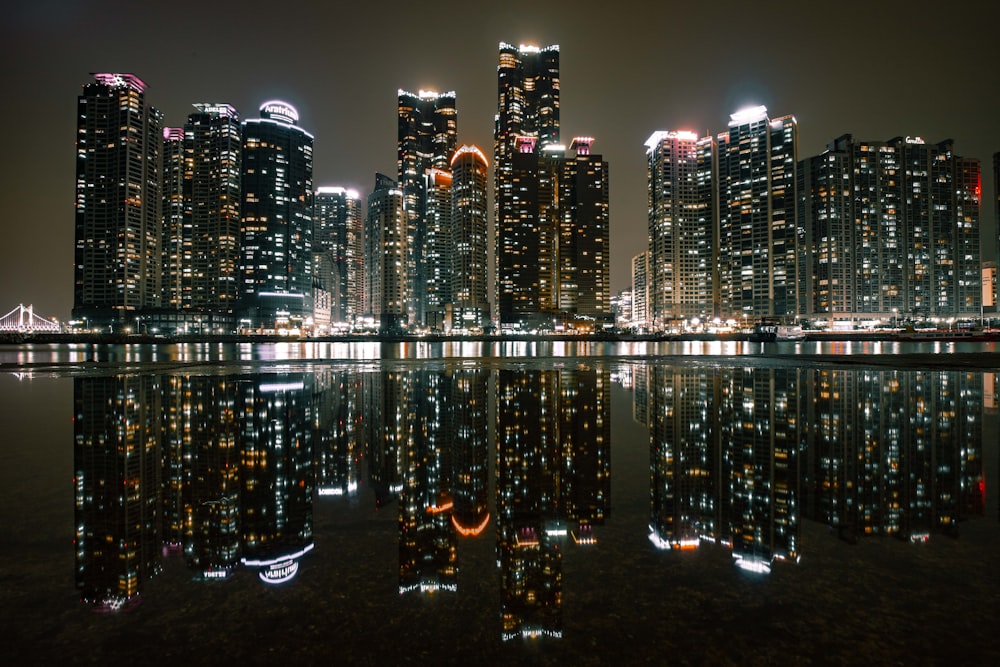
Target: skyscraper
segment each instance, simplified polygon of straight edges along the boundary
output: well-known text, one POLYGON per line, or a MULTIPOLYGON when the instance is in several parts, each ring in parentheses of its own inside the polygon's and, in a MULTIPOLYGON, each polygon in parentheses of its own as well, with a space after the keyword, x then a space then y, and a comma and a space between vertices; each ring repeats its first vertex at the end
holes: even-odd
POLYGON ((451 265, 449 269, 451 285, 452 328, 468 330, 488 326, 490 318, 490 307, 487 291, 488 259, 488 226, 487 191, 488 161, 480 149, 474 146, 462 146, 453 156, 451 162, 452 176, 451 265))
POLYGON ((190 264, 188 268, 183 307, 219 318, 217 325, 225 320, 224 331, 234 330, 232 315, 239 296, 240 260, 241 130, 238 112, 230 104, 208 104, 194 104, 196 111, 189 115, 185 128, 185 150, 188 166, 185 182, 185 206, 190 228, 190 264))
POLYGON ((407 231, 404 214, 402 193, 395 181, 380 172, 376 177, 374 189, 369 196, 365 226, 365 257, 364 261, 363 310, 366 317, 370 317, 373 325, 383 332, 398 333, 403 331, 407 322, 406 302, 407 284, 405 268, 406 261, 407 231))
POLYGON ((591 149, 594 139, 590 137, 575 137, 570 146, 575 155, 562 161, 557 199, 555 205, 559 215, 558 238, 556 249, 558 311, 568 315, 610 321, 610 244, 609 177, 608 163, 598 154, 592 153, 591 149))
POLYGON ((799 174, 800 260, 800 311, 803 315, 834 320, 875 319, 899 321, 910 318, 979 316, 981 307, 981 250, 979 237, 980 173, 979 160, 955 156, 951 140, 932 145, 917 137, 898 137, 885 141, 858 141, 848 134, 835 139, 823 154, 801 161, 799 174))
POLYGON ((184 192, 185 176, 188 172, 183 128, 169 127, 163 129, 163 181, 162 262, 161 275, 162 305, 167 309, 179 311, 184 301, 184 282, 185 268, 190 266, 190 220, 185 214, 185 203, 184 192))
POLYGON ((160 113, 145 101, 146 84, 133 74, 97 73, 78 98, 77 112, 74 301, 72 317, 85 327, 117 331, 132 324, 137 309, 160 305, 161 245, 161 153, 163 142, 160 113))
POLYGON ((541 48, 501 43, 499 49, 498 84, 498 111, 495 119, 494 156, 496 238, 495 242, 497 306, 500 323, 512 323, 531 313, 537 313, 540 286, 539 265, 539 234, 536 210, 525 208, 524 197, 537 197, 534 191, 538 184, 526 179, 525 168, 532 170, 531 158, 524 155, 536 154, 547 146, 559 143, 559 46, 541 48))
POLYGON ((453 179, 451 171, 436 168, 426 170, 424 191, 425 201, 422 226, 421 277, 419 284, 414 286, 420 293, 419 297, 411 299, 411 303, 418 302, 423 313, 420 323, 429 329, 440 331, 445 329, 448 307, 452 302, 452 283, 453 227, 452 195, 453 179))
POLYGON ((321 187, 316 190, 314 204, 314 222, 313 249, 316 262, 314 273, 318 285, 331 294, 331 322, 347 325, 353 324, 355 317, 360 314, 360 290, 362 282, 361 270, 364 256, 364 233, 361 215, 361 202, 359 194, 356 190, 339 187, 321 187))
POLYGON ((793 115, 770 120, 764 106, 742 110, 730 116, 729 130, 718 136, 719 166, 720 244, 719 266, 720 292, 720 315, 731 317, 791 317, 796 315, 797 302, 796 251, 797 247, 796 210, 797 125, 793 115))
POLYGON ((406 309, 409 326, 421 326, 425 324, 428 299, 435 300, 427 291, 429 279, 432 290, 441 283, 428 275, 429 270, 427 255, 434 252, 433 244, 440 242, 438 231, 431 226, 444 222, 440 219, 427 219, 428 198, 435 194, 428 191, 428 173, 431 169, 448 170, 450 159, 457 146, 457 116, 455 92, 439 93, 421 90, 418 94, 398 90, 398 127, 397 160, 398 184, 402 193, 407 232, 406 261, 407 300, 406 309))
POLYGON ((260 118, 244 120, 243 128, 242 197, 240 237, 242 251, 241 272, 242 276, 239 321, 240 328, 256 331, 296 330, 306 326, 312 313, 312 161, 313 136, 298 126, 299 113, 292 106, 280 101, 269 101, 260 106, 260 118))
POLYGON ((836 148, 843 141, 843 137, 836 140, 828 151, 802 161, 799 167, 799 226, 802 231, 802 242, 799 247, 799 315, 826 318, 831 327, 835 321, 849 316, 856 310, 855 291, 857 285, 856 264, 856 227, 852 204, 853 198, 851 173, 848 154, 836 148))
POLYGON ((714 166, 716 147, 713 137, 698 138, 694 132, 654 132, 646 142, 647 150, 649 257, 649 300, 647 318, 654 330, 664 330, 670 323, 693 317, 715 315, 717 301, 715 271, 717 240, 716 231, 714 166))

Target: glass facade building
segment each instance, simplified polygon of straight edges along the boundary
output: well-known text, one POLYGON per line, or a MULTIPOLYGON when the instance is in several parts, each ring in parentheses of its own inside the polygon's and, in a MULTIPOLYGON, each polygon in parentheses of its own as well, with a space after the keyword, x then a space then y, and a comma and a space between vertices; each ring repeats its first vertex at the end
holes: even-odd
POLYGON ((97 73, 78 98, 77 107, 74 296, 72 318, 88 329, 120 331, 133 325, 135 314, 139 309, 159 306, 161 301, 161 176, 162 124, 160 112, 146 102, 146 84, 133 74, 97 73))
POLYGON ((321 187, 316 190, 313 209, 314 230, 313 237, 314 279, 317 286, 330 294, 330 319, 333 324, 351 325, 360 313, 362 270, 364 255, 364 233, 360 197, 357 191, 340 187, 321 187))
POLYGON ((399 89, 398 97, 397 171, 399 188, 402 192, 407 238, 406 250, 407 314, 409 327, 426 325, 428 310, 438 311, 441 304, 440 290, 447 289, 446 281, 434 272, 440 270, 438 249, 449 226, 444 216, 450 207, 435 206, 435 198, 442 195, 430 189, 442 187, 441 179, 429 174, 431 170, 448 171, 450 160, 457 147, 457 118, 455 92, 439 93, 421 90, 416 94, 399 89))
POLYGON ((240 330, 264 332, 300 330, 310 325, 313 308, 312 297, 312 204, 313 136, 298 126, 298 112, 285 102, 271 101, 260 106, 260 118, 244 120, 243 127, 242 192, 240 237, 242 257, 239 313, 240 330))

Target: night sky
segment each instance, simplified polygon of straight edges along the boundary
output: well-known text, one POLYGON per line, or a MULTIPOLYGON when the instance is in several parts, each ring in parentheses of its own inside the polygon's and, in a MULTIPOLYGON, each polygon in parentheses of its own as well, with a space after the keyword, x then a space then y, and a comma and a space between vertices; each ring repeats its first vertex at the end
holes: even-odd
POLYGON ((491 158, 498 42, 561 46, 561 133, 567 146, 574 135, 594 136, 594 148, 610 163, 612 293, 628 288, 630 260, 646 243, 645 139, 655 130, 724 131, 731 112, 748 105, 766 104, 772 117, 793 114, 799 122, 799 158, 821 153, 828 142, 845 132, 869 141, 916 134, 932 144, 951 137, 957 154, 982 160, 984 260, 996 260, 996 227, 993 201, 992 154, 1000 149, 1000 61, 996 31, 1000 9, 993 0, 849 0, 838 3, 758 3, 723 1, 427 2, 366 1, 339 2, 36 0, 6 0, 0 9, 0 64, 5 92, 0 112, 4 132, 0 211, 5 232, 0 273, 0 316, 23 302, 40 314, 69 319, 73 294, 75 100, 94 72, 133 72, 147 83, 147 100, 163 112, 167 126, 182 126, 196 101, 230 103, 247 119, 268 99, 283 99, 299 109, 301 126, 315 135, 314 185, 355 187, 366 198, 377 171, 395 175, 396 90, 457 91, 459 143, 476 143, 491 158))

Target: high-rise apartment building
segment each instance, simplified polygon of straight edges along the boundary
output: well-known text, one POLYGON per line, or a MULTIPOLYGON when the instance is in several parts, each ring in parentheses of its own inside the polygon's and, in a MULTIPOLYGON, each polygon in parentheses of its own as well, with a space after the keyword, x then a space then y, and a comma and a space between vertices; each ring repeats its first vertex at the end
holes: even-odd
POLYGON ((77 110, 74 297, 73 318, 86 328, 118 331, 133 325, 135 314, 139 309, 158 306, 161 300, 161 152, 163 144, 160 113, 145 101, 146 84, 133 74, 97 73, 78 98, 77 110))
POLYGON ((407 230, 403 207, 403 197, 396 181, 381 173, 376 175, 375 185, 368 199, 365 233, 364 276, 362 309, 364 314, 380 332, 399 333, 405 329, 407 322, 406 300, 407 288, 406 260, 407 230))
POLYGON ((800 262, 800 315, 831 321, 874 320, 893 321, 977 315, 981 314, 980 169, 978 160, 955 156, 951 140, 932 145, 917 137, 897 137, 887 141, 858 141, 848 134, 835 139, 823 154, 801 161, 799 174, 800 262))
POLYGON ((163 156, 162 259, 161 278, 162 306, 170 310, 179 311, 184 301, 184 280, 185 270, 190 264, 190 228, 189 219, 185 214, 184 183, 188 171, 185 151, 184 128, 168 127, 163 129, 163 156))
POLYGON ((560 187, 555 205, 559 214, 557 257, 558 276, 558 310, 562 313, 610 322, 611 303, 610 284, 610 246, 609 175, 608 163, 599 155, 591 152, 593 137, 575 137, 570 146, 575 156, 564 160, 561 166, 560 187))
POLYGON ((532 168, 530 154, 536 155, 548 146, 559 144, 559 47, 515 46, 502 42, 499 47, 498 88, 498 110, 495 120, 494 147, 496 299, 498 316, 502 324, 518 322, 539 310, 538 303, 540 286, 539 270, 539 232, 536 219, 538 212, 525 207, 524 197, 534 197, 537 184, 525 179, 524 167, 532 168))
POLYGON ((804 160, 799 165, 799 226, 802 231, 802 242, 799 247, 799 314, 827 320, 829 325, 853 312, 856 308, 855 290, 858 283, 854 268, 857 255, 855 219, 853 213, 853 193, 849 159, 845 152, 830 151, 804 160))
POLYGON ((440 187, 442 182, 427 174, 432 169, 447 171, 457 145, 457 122, 456 99, 454 92, 441 93, 420 90, 417 94, 398 90, 398 127, 397 160, 398 184, 403 196, 403 206, 407 229, 406 262, 407 300, 406 309, 409 326, 425 326, 428 308, 438 310, 439 295, 435 293, 442 284, 443 277, 428 275, 438 268, 428 255, 435 252, 435 244, 440 243, 446 221, 439 216, 428 219, 428 205, 433 211, 434 202, 428 199, 441 194, 429 191, 428 187, 440 187))
POLYGON ((312 200, 313 136, 298 126, 299 114, 290 104, 270 100, 260 107, 260 118, 244 120, 243 125, 242 192, 240 240, 242 248, 239 323, 241 329, 253 331, 299 330, 308 325, 312 312, 312 200))
POLYGON ((797 123, 793 116, 770 119, 764 106, 739 111, 730 116, 729 129, 718 136, 719 192, 719 261, 720 315, 724 317, 795 317, 797 306, 796 170, 797 166, 797 123))
POLYGON ((714 165, 716 156, 715 141, 712 137, 699 138, 695 133, 684 131, 663 132, 654 132, 647 141, 649 269, 648 283, 649 297, 647 317, 652 328, 662 330, 691 317, 707 318, 715 314, 717 302, 715 272, 717 242, 716 231, 714 165))
POLYGON ((488 204, 487 200, 488 162, 482 151, 475 146, 462 145, 451 158, 452 179, 451 184, 451 228, 449 280, 452 309, 452 329, 475 330, 489 325, 490 315, 487 287, 488 265, 488 204))
POLYGON ((421 281, 412 287, 421 293, 418 298, 411 299, 410 303, 419 303, 423 314, 419 321, 427 328, 439 331, 446 328, 447 310, 452 301, 452 260, 453 226, 452 195, 453 181, 452 173, 446 169, 433 168, 426 170, 424 190, 425 195, 421 237, 422 241, 421 262, 421 281))
POLYGON ((230 321, 225 328, 232 331, 232 315, 239 297, 240 279, 240 210, 242 134, 238 112, 230 104, 194 104, 196 111, 190 114, 184 129, 187 166, 184 196, 190 239, 190 263, 186 270, 182 307, 230 321))
POLYGON ((333 324, 351 325, 360 313, 362 270, 364 255, 364 237, 360 196, 356 190, 339 187, 318 187, 315 194, 313 215, 314 223, 313 241, 314 277, 318 286, 329 293, 331 298, 330 318, 333 324))
POLYGON ((567 157, 565 147, 559 143, 559 47, 538 48, 501 43, 498 72, 498 108, 494 134, 497 314, 501 327, 512 329, 552 326, 553 321, 605 320, 610 318, 608 164, 591 151, 592 138, 578 137, 570 148, 576 156, 567 157))

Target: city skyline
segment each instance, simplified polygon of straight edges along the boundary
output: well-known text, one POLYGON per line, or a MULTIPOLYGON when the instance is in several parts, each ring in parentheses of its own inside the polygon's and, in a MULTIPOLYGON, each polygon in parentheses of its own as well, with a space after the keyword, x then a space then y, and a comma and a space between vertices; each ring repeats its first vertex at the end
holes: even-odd
MULTIPOLYGON (((732 18, 735 4, 719 2, 697 9, 600 12, 596 3, 583 2, 521 11, 518 4, 476 10, 462 20, 435 25, 433 17, 413 16, 410 28, 446 45, 415 57, 399 33, 377 31, 373 7, 306 8, 300 32, 285 43, 262 33, 258 43, 242 34, 259 15, 253 2, 242 4, 228 37, 211 28, 233 9, 205 7, 195 14, 183 2, 167 17, 154 9, 101 1, 87 6, 20 2, 1 10, 7 81, 33 81, 31 102, 3 106, 6 127, 37 127, 36 131, 11 133, 1 206, 11 250, 0 272, 0 309, 32 304, 37 313, 68 320, 73 297, 73 101, 93 71, 133 72, 147 84, 148 102, 163 113, 165 127, 181 126, 197 102, 231 103, 243 118, 252 117, 263 99, 282 99, 296 106, 316 140, 314 186, 343 186, 367 193, 375 172, 395 173, 394 102, 399 89, 456 91, 460 143, 489 147, 496 101, 495 72, 498 42, 561 46, 562 134, 568 138, 583 133, 596 137, 594 150, 611 163, 611 293, 628 288, 631 258, 644 248, 647 230, 644 140, 655 130, 687 130, 714 135, 724 130, 729 113, 757 104, 795 116, 799 129, 799 159, 819 154, 833 138, 848 132, 860 140, 884 141, 899 135, 921 135, 930 144, 952 139, 958 154, 982 161, 982 260, 995 262, 997 238, 992 154, 1000 149, 1000 131, 992 121, 1000 102, 990 83, 989 21, 975 21, 975 13, 933 7, 931 3, 848 3, 842 24, 819 20, 806 10, 789 10, 778 16, 732 18), (704 26, 739 19, 747 28, 768 26, 768 36, 753 52, 715 42, 708 52, 700 41, 704 26), (142 31, 135 28, 156 20, 182 21, 185 15, 199 16, 176 45, 171 30, 142 31), (871 64, 909 54, 921 65, 917 75, 874 69, 871 64), (955 48, 941 51, 932 35, 962 35, 955 48), (329 40, 326 18, 345 28, 329 40), (872 50, 851 48, 864 37, 872 50), (698 60, 683 59, 691 51, 707 55, 698 60), (961 103, 950 91, 964 91, 961 103)), ((404 6, 388 2, 377 10, 384 15, 404 6)))

